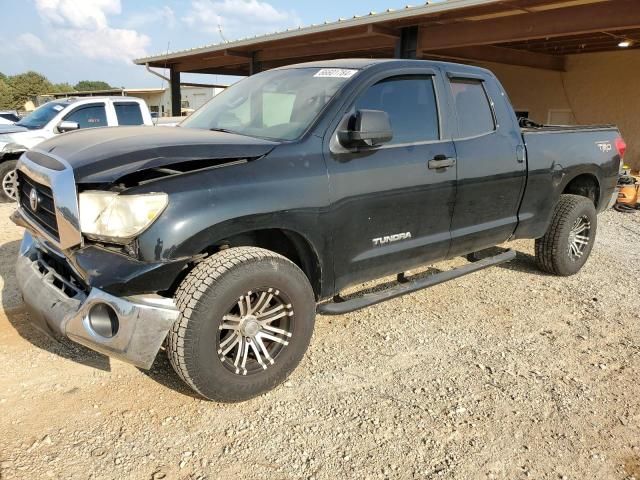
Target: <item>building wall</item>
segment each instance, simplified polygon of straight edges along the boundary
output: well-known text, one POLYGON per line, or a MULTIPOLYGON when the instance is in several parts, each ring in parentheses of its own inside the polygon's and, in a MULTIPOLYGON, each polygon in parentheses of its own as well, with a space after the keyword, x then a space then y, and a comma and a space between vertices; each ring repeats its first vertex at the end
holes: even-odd
POLYGON ((499 64, 486 64, 485 66, 495 72, 507 91, 515 108, 519 110, 529 110, 531 120, 541 123, 549 122, 549 110, 571 110, 569 116, 575 124, 613 123, 619 127, 628 146, 625 161, 636 169, 640 169, 640 98, 638 83, 640 76, 640 50, 631 50, 568 56, 567 72, 559 72, 499 64))
POLYGON ((217 90, 221 91, 222 89, 209 88, 203 87, 199 87, 181 86, 181 99, 183 103, 188 101, 188 108, 196 110, 218 93, 220 93, 217 90))
POLYGON ((624 161, 636 169, 640 169, 640 50, 630 50, 604 53, 576 55, 568 58, 568 70, 565 74, 570 100, 578 123, 612 123, 618 126, 628 146, 624 161))
POLYGON ((529 112, 529 118, 538 123, 547 123, 549 110, 566 110, 571 109, 563 85, 561 72, 500 64, 486 64, 485 66, 494 72, 502 83, 508 94, 513 105, 516 110, 525 110, 529 112))
MULTIPOLYGON (((129 95, 144 99, 151 111, 157 111, 162 116, 168 116, 171 109, 171 97, 169 88, 152 91, 136 91, 127 94, 129 95)), ((187 101, 190 109, 196 109, 200 107, 214 96, 224 90, 223 88, 201 87, 181 86, 181 98, 183 103, 187 101)))
MULTIPOLYGON (((188 108, 196 110, 209 100, 224 90, 223 88, 201 87, 185 86, 181 86, 181 101, 184 106, 188 104, 188 108)), ((168 87, 163 96, 164 114, 168 115, 171 110, 171 95, 170 90, 168 87)))
POLYGON ((150 91, 148 92, 142 92, 128 93, 129 96, 140 98, 144 100, 151 111, 160 111, 161 106, 163 101, 164 91, 150 91))

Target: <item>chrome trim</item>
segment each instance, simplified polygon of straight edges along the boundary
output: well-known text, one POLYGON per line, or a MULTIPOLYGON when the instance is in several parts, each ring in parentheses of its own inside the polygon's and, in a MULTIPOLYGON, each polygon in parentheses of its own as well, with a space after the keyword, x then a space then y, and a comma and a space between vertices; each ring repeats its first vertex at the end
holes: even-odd
POLYGON ((179 313, 172 299, 153 295, 119 298, 94 287, 78 310, 65 324, 65 334, 69 339, 94 350, 146 369, 150 368, 169 330, 177 318, 179 313), (95 332, 89 323, 89 314, 92 307, 100 304, 106 304, 114 310, 118 318, 119 328, 116 334, 110 338, 103 337, 95 332))
POLYGON ((50 267, 41 263, 41 252, 44 248, 38 239, 25 232, 16 265, 16 275, 18 284, 30 314, 29 318, 36 327, 53 336, 65 336, 75 342, 94 350, 146 369, 150 368, 169 330, 179 315, 173 299, 152 295, 144 295, 120 298, 94 287, 87 293, 80 291, 50 267), (118 317, 119 327, 117 333, 111 338, 101 337, 90 326, 88 316, 92 307, 98 304, 106 304, 114 310, 118 317), (75 294, 72 298, 64 291, 73 290, 75 294), (55 283, 63 283, 67 288, 61 288, 55 283))
MULTIPOLYGON (((34 148, 33 150, 56 159, 66 167, 61 171, 52 170, 41 166, 28 158, 28 152, 22 155, 16 168, 37 182, 47 186, 52 190, 54 199, 56 220, 58 229, 59 241, 37 225, 33 225, 39 233, 61 249, 65 250, 82 244, 82 237, 80 229, 78 200, 73 169, 66 160, 49 152, 34 148)), ((29 212, 25 212, 25 218, 30 219, 29 212)))

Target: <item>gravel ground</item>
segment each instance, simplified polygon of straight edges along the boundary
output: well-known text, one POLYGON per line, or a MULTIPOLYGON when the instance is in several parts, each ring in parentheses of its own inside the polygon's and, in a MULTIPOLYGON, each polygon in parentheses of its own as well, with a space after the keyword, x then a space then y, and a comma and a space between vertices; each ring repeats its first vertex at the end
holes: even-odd
MULTIPOLYGON (((13 264, 21 232, 7 220, 12 206, 0 205, 0 283, 3 309, 0 317, 0 479, 71 478, 213 479, 217 478, 278 479, 316 478, 605 479, 640 479, 640 330, 639 326, 640 214, 625 215, 610 211, 600 217, 599 239, 589 262, 580 274, 569 279, 543 275, 534 268, 531 242, 514 242, 519 253, 516 261, 343 317, 319 317, 311 347, 299 368, 283 386, 255 400, 230 406, 197 399, 180 381, 162 353, 149 373, 78 347, 49 341, 29 326, 15 287, 13 264)), ((446 269, 465 261, 458 259, 436 265, 446 269)))

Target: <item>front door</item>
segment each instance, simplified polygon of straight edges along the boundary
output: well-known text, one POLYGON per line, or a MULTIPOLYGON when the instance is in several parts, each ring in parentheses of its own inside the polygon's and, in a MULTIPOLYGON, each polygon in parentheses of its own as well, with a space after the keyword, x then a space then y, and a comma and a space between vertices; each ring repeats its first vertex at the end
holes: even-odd
POLYGON ((330 180, 332 212, 335 284, 336 291, 359 282, 401 272, 412 267, 446 256, 450 245, 450 225, 455 195, 456 170, 454 145, 443 130, 439 119, 438 92, 443 84, 436 85, 438 77, 431 74, 411 74, 373 80, 366 85, 346 113, 364 109, 385 111, 389 116, 394 138, 388 143, 377 148, 355 153, 341 149, 334 136, 326 153, 330 180))

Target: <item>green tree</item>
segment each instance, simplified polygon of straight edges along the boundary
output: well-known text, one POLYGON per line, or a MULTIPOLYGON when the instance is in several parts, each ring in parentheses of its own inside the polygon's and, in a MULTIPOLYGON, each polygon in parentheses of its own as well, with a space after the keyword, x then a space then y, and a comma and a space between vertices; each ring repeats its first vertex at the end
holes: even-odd
POLYGON ((9 83, 4 80, 5 79, 0 78, 0 109, 14 109, 14 100, 13 102, 14 96, 13 91, 9 83))
POLYGON ((52 86, 52 92, 50 93, 70 93, 76 91, 76 90, 73 86, 66 82, 62 82, 64 83, 60 83, 54 84, 52 86))
POLYGON ((53 86, 46 77, 34 71, 28 71, 28 72, 8 77, 8 82, 13 93, 12 104, 10 108, 22 108, 25 102, 33 99, 38 95, 51 92, 53 86))
POLYGON ((81 80, 73 87, 78 91, 101 90, 111 89, 112 87, 107 83, 103 81, 81 80))

